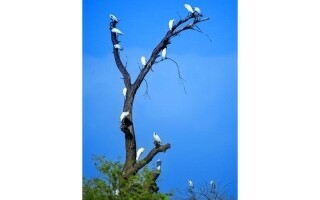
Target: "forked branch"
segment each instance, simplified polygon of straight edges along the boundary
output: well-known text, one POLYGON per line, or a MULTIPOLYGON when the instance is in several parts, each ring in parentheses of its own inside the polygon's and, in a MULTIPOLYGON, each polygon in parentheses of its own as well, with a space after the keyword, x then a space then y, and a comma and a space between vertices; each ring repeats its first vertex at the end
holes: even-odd
MULTIPOLYGON (((200 12, 197 14, 193 13, 191 14, 182 19, 182 18, 174 24, 170 24, 170 28, 155 48, 154 48, 150 57, 142 67, 135 81, 131 84, 131 78, 129 73, 127 70, 127 62, 124 66, 120 57, 121 44, 120 46, 119 36, 123 34, 117 27, 118 20, 112 15, 110 15, 111 21, 109 26, 111 35, 111 39, 113 47, 113 53, 116 65, 123 77, 123 80, 127 91, 125 97, 123 108, 123 113, 129 113, 121 123, 120 129, 124 132, 125 138, 126 158, 124 167, 122 171, 123 178, 128 178, 132 175, 136 174, 139 170, 145 166, 160 152, 164 152, 172 146, 169 143, 164 145, 157 144, 148 154, 145 158, 140 161, 136 162, 136 144, 132 109, 135 95, 140 86, 143 81, 146 81, 145 77, 149 72, 154 64, 158 63, 156 60, 167 46, 171 44, 171 39, 187 30, 195 30, 202 33, 202 32, 196 25, 204 21, 209 20, 209 18, 202 18, 200 12)), ((160 174, 160 170, 156 170, 150 173, 153 181, 155 181, 147 188, 153 188, 152 191, 155 192, 159 190, 155 182, 160 174)), ((161 60, 169 59, 175 63, 177 67, 180 80, 183 84, 183 80, 180 73, 179 66, 174 60, 163 55, 160 55, 164 58, 161 60)), ((148 83, 146 82, 147 92, 148 90, 148 83)))

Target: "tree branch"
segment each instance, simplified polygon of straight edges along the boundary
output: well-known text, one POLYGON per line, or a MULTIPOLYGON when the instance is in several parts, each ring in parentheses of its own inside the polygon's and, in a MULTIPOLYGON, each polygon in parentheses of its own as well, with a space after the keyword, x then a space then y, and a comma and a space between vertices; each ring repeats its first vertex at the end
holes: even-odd
POLYGON ((156 61, 156 59, 162 50, 167 47, 170 43, 170 39, 176 36, 180 33, 184 31, 189 29, 193 29, 193 26, 199 23, 210 19, 208 18, 198 18, 194 15, 190 15, 185 18, 180 20, 175 24, 173 25, 172 30, 169 30, 160 42, 153 51, 149 59, 144 67, 140 72, 137 78, 133 84, 132 91, 133 89, 133 94, 135 94, 145 77, 148 73, 156 61), (185 23, 190 19, 194 19, 192 23, 188 24, 177 30, 176 30, 179 26, 184 24, 185 23))
POLYGON ((111 28, 116 28, 117 21, 112 21, 110 22, 110 26, 111 40, 113 45, 113 53, 116 64, 123 77, 125 86, 128 88, 130 88, 131 84, 131 80, 130 75, 126 69, 126 68, 123 64, 120 58, 120 50, 114 47, 114 45, 118 44, 119 43, 117 34, 111 31, 113 29, 111 28))
POLYGON ((168 59, 175 63, 175 64, 177 68, 179 79, 181 83, 183 86, 185 94, 187 94, 187 92, 184 84, 185 80, 183 79, 181 75, 179 66, 177 62, 170 58, 165 58, 168 59))
POLYGON ((165 145, 161 145, 158 147, 153 148, 145 158, 138 162, 129 169, 125 175, 127 177, 128 177, 132 174, 136 173, 138 171, 152 160, 154 156, 160 152, 164 152, 172 146, 169 143, 165 145))
MULTIPOLYGON (((191 23, 187 25, 186 25, 182 28, 174 32, 175 33, 171 36, 174 37, 183 31, 190 29, 193 29, 193 26, 200 22, 202 22, 210 19, 208 18, 202 18, 204 19, 195 18, 195 20, 191 23)), ((182 23, 186 22, 187 20, 186 21, 184 20, 180 20, 183 21, 185 22, 182 22, 182 23)))
POLYGON ((151 192, 157 192, 159 191, 159 187, 157 186, 156 181, 160 174, 160 171, 156 170, 157 171, 152 171, 151 174, 151 183, 148 189, 150 193, 151 192))
MULTIPOLYGON (((111 20, 110 25, 111 40, 113 45, 113 53, 116 65, 123 77, 124 84, 127 89, 126 97, 124 101, 123 112, 128 112, 130 113, 121 123, 120 129, 124 132, 125 138, 126 158, 124 166, 122 170, 122 176, 124 179, 128 178, 132 175, 136 174, 141 168, 145 166, 160 152, 164 152, 172 146, 169 143, 164 145, 156 144, 156 147, 153 148, 145 158, 138 162, 136 162, 136 142, 133 121, 133 115, 132 111, 134 99, 135 95, 141 84, 150 70, 152 71, 152 66, 156 63, 156 59, 160 56, 161 51, 169 45, 172 38, 178 35, 182 32, 189 29, 194 30, 196 24, 204 21, 210 18, 200 18, 192 14, 183 19, 180 19, 177 23, 173 25, 172 29, 167 31, 167 32, 158 45, 154 48, 150 57, 144 67, 140 71, 136 79, 132 85, 131 82, 131 78, 129 73, 127 70, 127 62, 124 67, 120 57, 120 52, 119 48, 115 48, 115 45, 121 43, 118 39, 120 32, 116 33, 112 29, 116 28, 118 21, 116 20, 111 20), (185 24, 192 19, 193 19, 191 23, 185 24)), ((159 189, 156 184, 156 179, 160 176, 160 171, 156 170, 151 173, 151 185, 147 188, 151 188, 153 192, 157 192, 159 189)), ((181 81, 183 83, 178 64, 170 58, 176 65, 178 70, 178 74, 181 81)), ((148 84, 146 81, 147 87, 148 92, 148 84)))
POLYGON ((144 80, 146 84, 146 90, 144 94, 144 96, 149 98, 150 99, 151 99, 149 95, 148 88, 148 83, 146 79, 144 79, 144 80))

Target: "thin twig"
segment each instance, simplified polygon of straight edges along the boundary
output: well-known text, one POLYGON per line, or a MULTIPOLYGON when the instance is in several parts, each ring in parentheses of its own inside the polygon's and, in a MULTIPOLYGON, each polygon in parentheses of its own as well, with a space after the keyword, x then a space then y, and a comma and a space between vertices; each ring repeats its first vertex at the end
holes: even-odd
POLYGON ((185 87, 184 82, 185 82, 187 81, 183 79, 181 75, 179 66, 177 62, 172 59, 167 57, 166 59, 168 59, 175 63, 175 64, 177 68, 179 79, 180 82, 183 86, 185 94, 187 94, 186 88, 185 87))
POLYGON ((209 35, 205 33, 196 25, 194 26, 199 30, 194 29, 194 30, 203 34, 207 37, 210 42, 212 42, 212 41, 209 36, 209 35))
POLYGON ((144 80, 146 84, 146 90, 143 96, 145 96, 145 99, 147 96, 150 100, 151 99, 148 92, 148 83, 146 79, 144 79, 144 80))

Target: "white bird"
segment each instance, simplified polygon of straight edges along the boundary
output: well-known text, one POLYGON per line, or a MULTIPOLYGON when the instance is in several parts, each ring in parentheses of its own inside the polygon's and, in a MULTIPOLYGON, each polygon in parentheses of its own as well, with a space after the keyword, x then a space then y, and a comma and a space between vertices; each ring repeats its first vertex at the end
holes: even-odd
POLYGON ((159 134, 158 136, 156 132, 153 133, 153 137, 155 144, 161 145, 159 144, 161 144, 161 140, 159 136, 159 134))
POLYGON ((114 21, 118 22, 118 19, 116 18, 117 17, 112 14, 110 14, 110 18, 113 22, 114 21))
POLYGON ((123 49, 120 44, 116 44, 115 43, 114 48, 121 50, 123 49))
POLYGON ((144 56, 141 57, 141 62, 144 67, 146 64, 146 60, 144 56))
POLYGON ((193 182, 190 180, 188 180, 188 184, 190 188, 194 188, 193 182))
POLYGON ((166 58, 166 49, 165 47, 162 51, 162 57, 165 58, 166 58))
POLYGON ((201 11, 199 7, 194 7, 194 11, 200 16, 202 16, 201 11))
POLYGON ((158 159, 156 163, 157 165, 157 170, 159 170, 160 172, 161 168, 161 159, 158 159))
POLYGON ((215 189, 216 187, 215 183, 213 182, 215 181, 210 181, 210 185, 212 189, 215 189))
POLYGON ((123 34, 120 30, 116 28, 112 28, 111 31, 112 32, 116 33, 117 35, 120 34, 118 35, 123 35, 123 34))
POLYGON ((128 111, 126 112, 122 112, 122 113, 120 117, 120 121, 122 122, 124 118, 130 115, 130 112, 128 111))
POLYGON ((115 191, 115 195, 118 196, 119 194, 119 189, 116 189, 115 191))
POLYGON ((126 96, 127 90, 126 86, 124 89, 123 87, 123 95, 126 96))
POLYGON ((138 161, 140 156, 144 151, 145 150, 142 146, 142 148, 139 148, 137 152, 136 159, 136 161, 138 161))
POLYGON ((188 11, 189 12, 194 13, 194 11, 190 5, 188 4, 184 4, 184 6, 188 11))
POLYGON ((172 30, 173 25, 174 21, 174 19, 171 19, 169 22, 169 30, 172 30))

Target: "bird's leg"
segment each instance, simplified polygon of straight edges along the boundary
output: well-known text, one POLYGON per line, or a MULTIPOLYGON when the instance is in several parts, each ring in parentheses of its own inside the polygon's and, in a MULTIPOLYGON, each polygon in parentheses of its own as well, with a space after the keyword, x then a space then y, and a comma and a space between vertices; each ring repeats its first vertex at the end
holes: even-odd
POLYGON ((160 143, 159 143, 156 141, 154 141, 154 143, 157 149, 158 148, 160 147, 160 143))

